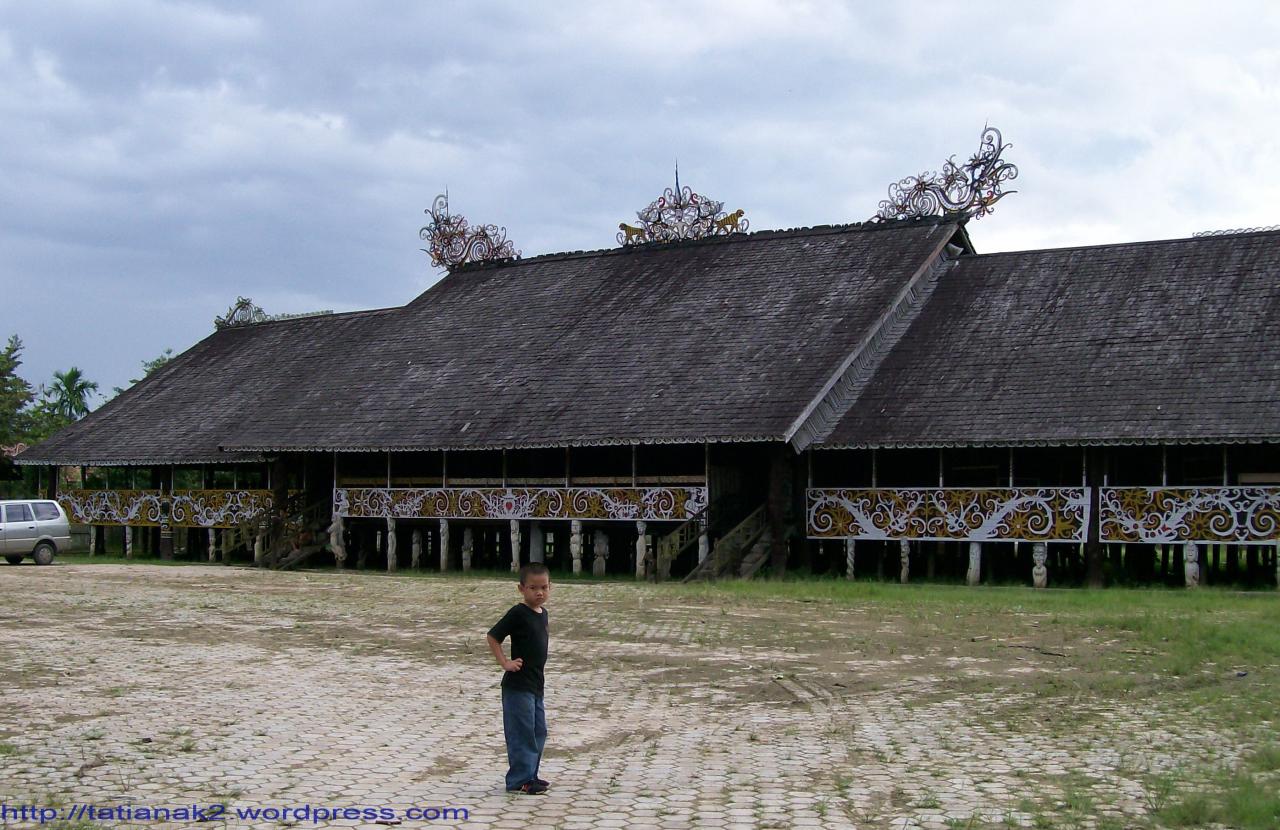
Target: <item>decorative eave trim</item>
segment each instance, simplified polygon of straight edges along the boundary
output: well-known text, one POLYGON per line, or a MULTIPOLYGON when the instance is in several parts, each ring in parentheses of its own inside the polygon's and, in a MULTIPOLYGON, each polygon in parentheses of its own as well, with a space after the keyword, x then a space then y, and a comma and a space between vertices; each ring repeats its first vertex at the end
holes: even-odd
POLYGON ((273 452, 385 452, 480 451, 600 446, 623 446, 722 443, 780 443, 785 440, 780 435, 750 435, 746 436, 686 436, 663 438, 556 440, 517 442, 499 442, 469 445, 423 444, 419 445, 405 444, 365 446, 347 445, 272 445, 223 447, 227 451, 268 453, 273 452))
POLYGON ((927 303, 938 283, 944 270, 952 264, 946 253, 954 235, 946 234, 872 327, 868 333, 850 353, 787 430, 784 437, 798 453, 829 433, 854 404, 884 359, 905 333, 927 303))
POLYGON ((1025 439, 969 441, 928 441, 910 442, 819 444, 812 445, 812 450, 921 449, 1048 447, 1063 447, 1193 445, 1240 445, 1266 443, 1280 443, 1280 434, 1272 436, 1180 438, 1173 437, 1065 439, 1025 439))
POLYGON ((14 459, 15 464, 21 466, 66 466, 105 467, 150 466, 180 466, 198 464, 240 464, 265 462, 265 458, 256 453, 247 457, 243 454, 202 457, 123 459, 97 458, 59 458, 50 460, 42 459, 27 459, 20 457, 14 459))

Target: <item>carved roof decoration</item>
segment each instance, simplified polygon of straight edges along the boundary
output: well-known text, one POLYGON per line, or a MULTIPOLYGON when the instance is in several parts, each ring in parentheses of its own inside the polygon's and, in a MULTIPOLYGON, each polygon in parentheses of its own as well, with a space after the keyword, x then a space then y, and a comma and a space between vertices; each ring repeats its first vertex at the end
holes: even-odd
POLYGON ((437 196, 431 208, 425 211, 431 218, 431 223, 420 230, 420 238, 429 243, 429 249, 424 249, 431 257, 433 265, 452 269, 465 264, 500 261, 520 258, 520 253, 507 238, 507 228, 489 224, 471 226, 464 216, 450 214, 447 192, 437 196))
POLYGON ((241 296, 228 310, 225 316, 216 317, 214 323, 216 329, 244 326, 267 321, 269 318, 262 308, 254 304, 251 299, 241 296))
POLYGON ((637 213, 638 227, 620 222, 617 242, 624 246, 654 242, 674 242, 747 232, 749 223, 741 209, 729 213, 725 213, 723 202, 710 199, 680 185, 677 166, 674 188, 667 188, 659 198, 637 213))
POLYGON ((908 176, 889 186, 889 198, 881 201, 877 212, 870 220, 878 222, 935 215, 980 218, 992 212, 996 202, 1015 191, 1002 191, 1002 184, 1017 177, 1018 167, 1001 159, 1003 151, 1013 145, 1004 143, 999 129, 988 126, 982 131, 979 150, 963 165, 956 164, 954 155, 944 161, 940 173, 926 171, 917 176, 908 176))

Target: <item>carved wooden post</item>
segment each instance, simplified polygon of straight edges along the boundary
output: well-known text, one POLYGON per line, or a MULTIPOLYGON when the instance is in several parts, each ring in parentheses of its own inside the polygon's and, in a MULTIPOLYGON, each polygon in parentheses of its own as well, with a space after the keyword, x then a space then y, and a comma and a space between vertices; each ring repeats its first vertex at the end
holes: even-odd
POLYGON ((91 557, 96 555, 97 543, 97 527, 93 525, 89 525, 89 554, 91 557))
POLYGON ((646 535, 647 524, 643 521, 636 521, 637 539, 635 547, 636 559, 636 575, 637 579, 644 579, 646 572, 647 540, 646 535))
POLYGON ((846 567, 846 578, 852 581, 855 577, 856 539, 849 538, 844 540, 846 567))
POLYGON ((1195 542, 1187 542, 1184 547, 1184 567, 1185 587, 1192 588, 1198 587, 1200 578, 1199 565, 1199 549, 1195 542))
POLYGON ((900 583, 905 584, 909 581, 910 558, 910 544, 909 540, 904 539, 900 541, 900 583))
POLYGON ((230 557, 232 542, 231 534, 229 532, 230 528, 224 528, 220 531, 222 563, 226 565, 230 564, 230 557))
POLYGON ((133 528, 129 526, 124 526, 124 554, 126 559, 131 559, 133 554, 133 528))
POLYGON ((545 534, 541 525, 538 521, 531 522, 530 545, 530 562, 543 563, 545 556, 545 534))
POLYGON ((510 519, 510 533, 512 557, 511 566, 512 572, 518 572, 520 567, 521 528, 519 520, 510 519))
POLYGON ((411 539, 411 568, 415 570, 419 569, 420 565, 422 550, 422 532, 421 528, 416 527, 412 530, 411 539))
POLYGON ((474 536, 472 528, 466 527, 463 532, 462 551, 462 568, 464 573, 471 570, 473 552, 474 550, 474 536))
POLYGON ((337 569, 342 570, 347 555, 344 540, 344 526, 343 517, 335 511, 329 528, 330 548, 334 555, 337 569))
POLYGON ((707 533, 707 526, 704 518, 702 525, 702 531, 699 536, 698 541, 698 562, 701 563, 705 561, 710 552, 709 537, 707 533))
POLYGON ((386 518, 387 530, 387 548, 386 552, 387 572, 395 572, 397 569, 397 549, 398 547, 396 529, 396 520, 391 517, 386 518))
POLYGON ((1043 542, 1038 542, 1033 545, 1032 551, 1033 565, 1032 577, 1035 589, 1046 589, 1048 572, 1047 567, 1047 544, 1043 542))
POLYGON ((449 568, 450 536, 450 528, 448 519, 439 519, 439 537, 440 549, 439 568, 441 572, 447 572, 449 568))
POLYGON ((608 553, 608 536, 604 531, 599 529, 594 532, 593 541, 594 554, 593 565, 593 575, 598 576, 605 576, 608 553))
POLYGON ((971 541, 969 545, 969 562, 966 577, 967 585, 974 586, 980 584, 981 574, 981 565, 982 543, 977 541, 971 541))
POLYGON ((263 534, 260 532, 255 532, 253 538, 253 559, 255 566, 261 565, 264 553, 264 547, 263 534))
POLYGON ((217 543, 216 528, 209 528, 207 532, 208 536, 208 562, 215 562, 217 558, 217 543))
POLYGON ((572 520, 571 525, 570 548, 572 563, 572 572, 575 574, 580 574, 582 570, 582 524, 580 520, 572 520))

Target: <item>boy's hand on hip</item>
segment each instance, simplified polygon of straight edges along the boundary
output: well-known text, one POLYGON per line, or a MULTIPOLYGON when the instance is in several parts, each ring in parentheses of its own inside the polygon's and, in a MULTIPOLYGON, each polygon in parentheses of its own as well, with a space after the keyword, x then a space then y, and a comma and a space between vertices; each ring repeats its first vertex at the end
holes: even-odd
POLYGON ((521 670, 523 663, 523 658, 515 658, 517 659, 505 661, 503 665, 504 670, 513 672, 521 670))

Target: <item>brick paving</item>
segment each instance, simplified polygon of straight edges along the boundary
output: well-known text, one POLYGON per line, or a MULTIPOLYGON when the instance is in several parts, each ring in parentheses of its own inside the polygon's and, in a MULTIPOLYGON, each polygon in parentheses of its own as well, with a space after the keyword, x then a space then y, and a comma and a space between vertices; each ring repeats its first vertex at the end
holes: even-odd
MULTIPOLYGON (((1222 741, 1206 725, 1184 724, 1154 703, 1128 709, 1074 701, 1080 717, 1066 730, 1041 725, 1027 674, 1053 670, 1055 658, 1025 650, 1002 660, 943 643, 921 644, 867 608, 775 601, 754 607, 663 586, 556 583, 551 599, 552 659, 548 666, 548 748, 541 772, 553 785, 546 797, 509 796, 501 788, 505 765, 496 667, 484 646, 483 633, 518 596, 509 580, 286 572, 200 566, 57 565, 0 569, 0 797, 12 805, 226 804, 229 811, 248 806, 465 807, 466 820, 406 821, 401 825, 488 828, 938 828, 1033 823, 1032 802, 1051 806, 1071 784, 1087 789, 1099 817, 1139 818, 1148 802, 1135 766, 1148 770, 1222 758, 1222 741), (958 676, 984 680, 978 691, 957 692, 948 681, 958 676), (868 653, 857 642, 891 643, 868 653)), ((230 827, 317 826, 308 821, 242 820, 229 812, 220 823, 230 827)), ((103 821, 102 826, 187 827, 189 822, 103 821)), ((380 827, 355 819, 323 821, 319 826, 380 827)))

